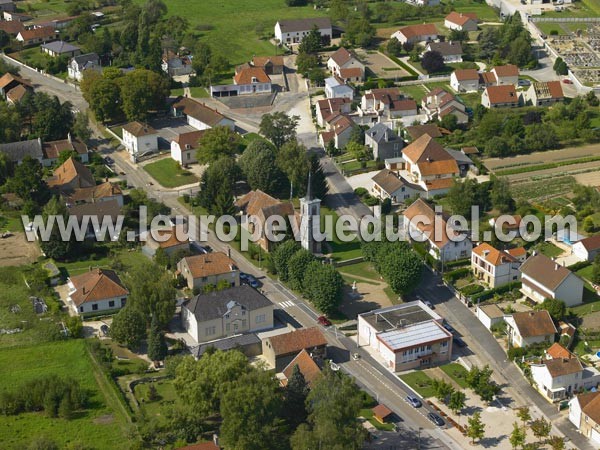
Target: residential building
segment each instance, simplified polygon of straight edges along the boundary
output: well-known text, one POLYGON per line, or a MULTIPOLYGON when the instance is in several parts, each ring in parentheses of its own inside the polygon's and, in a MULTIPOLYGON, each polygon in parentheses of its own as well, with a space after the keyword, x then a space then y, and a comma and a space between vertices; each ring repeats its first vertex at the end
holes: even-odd
POLYGON ((279 43, 284 45, 299 44, 306 35, 315 27, 316 27, 320 34, 324 44, 328 44, 332 38, 333 32, 331 21, 329 18, 307 18, 305 19, 297 19, 281 20, 276 23, 274 29, 275 38, 279 43))
POLYGON ((339 114, 350 114, 351 111, 352 99, 348 98, 326 98, 328 99, 318 100, 316 106, 316 116, 318 125, 322 127, 327 127, 328 121, 339 114))
POLYGON ((56 164, 61 153, 65 151, 71 152, 75 152, 80 162, 86 164, 89 162, 89 157, 88 148, 86 144, 77 138, 73 139, 69 132, 67 139, 55 141, 48 141, 43 143, 42 149, 44 154, 44 158, 42 162, 43 166, 48 166, 56 164))
POLYGON ((370 121, 374 123, 384 120, 390 120, 403 117, 414 116, 418 115, 418 107, 414 100, 407 97, 401 92, 399 88, 383 88, 381 89, 375 89, 367 90, 363 95, 361 99, 361 103, 357 110, 359 117, 370 117, 370 121))
POLYGON ((241 334, 252 333, 259 331, 273 328, 273 303, 258 291, 247 285, 241 285, 222 290, 197 295, 183 303, 181 310, 181 319, 183 327, 194 340, 200 343, 241 334))
POLYGON ((67 302, 69 307, 76 313, 82 315, 100 312, 112 312, 125 306, 129 292, 118 276, 113 270, 94 268, 83 274, 69 277, 68 282, 69 289, 67 302))
POLYGON ((17 33, 16 40, 20 42, 25 46, 30 46, 54 41, 54 40, 58 39, 58 33, 53 27, 45 27, 41 27, 30 29, 26 29, 17 33))
POLYGON ((559 343, 555 341, 549 348, 545 350, 545 359, 561 359, 565 358, 566 359, 574 357, 574 355, 568 350, 559 343))
POLYGON ((263 357, 271 367, 274 367, 276 373, 280 372, 286 368, 296 357, 302 350, 306 351, 312 359, 320 363, 327 357, 327 340, 321 331, 318 327, 313 327, 309 328, 303 328, 282 334, 265 337, 263 340, 263 357))
POLYGON ((462 46, 460 42, 446 41, 441 42, 428 42, 422 55, 426 52, 436 52, 441 54, 443 58, 445 63, 454 63, 463 62, 462 57, 463 51, 462 46))
POLYGON ((48 186, 63 192, 70 192, 80 188, 86 188, 95 187, 96 185, 95 179, 90 169, 73 157, 70 157, 60 166, 54 170, 52 177, 47 180, 48 186))
POLYGON ((171 77, 177 76, 188 75, 192 74, 194 71, 192 65, 192 61, 193 57, 190 55, 180 55, 172 51, 167 51, 162 55, 161 69, 171 77))
POLYGON ((496 81, 496 85, 511 85, 515 86, 518 85, 519 71, 518 66, 511 64, 500 66, 494 66, 491 71, 496 81))
POLYGON ((283 56, 279 55, 280 56, 254 56, 250 64, 254 67, 262 69, 267 75, 278 75, 284 73, 284 60, 283 56))
POLYGON ((350 86, 344 83, 341 79, 334 77, 330 77, 325 79, 325 94, 328 99, 335 98, 346 98, 352 100, 354 96, 354 89, 350 86))
POLYGON ((0 0, 0 11, 5 12, 3 11, 12 12, 16 11, 16 6, 13 0, 0 0))
POLYGON ((60 57, 64 56, 72 58, 81 54, 81 49, 78 47, 61 40, 57 41, 49 42, 41 45, 41 50, 45 53, 52 57, 60 57))
POLYGON ((88 53, 80 55, 74 57, 70 60, 68 68, 68 74, 69 78, 74 79, 79 82, 82 81, 85 71, 92 71, 101 72, 102 70, 99 56, 95 53, 88 53))
POLYGON ((546 82, 532 82, 526 93, 527 102, 534 106, 548 106, 565 99, 560 81, 550 81, 546 82))
POLYGON ((238 95, 257 94, 271 93, 272 89, 271 80, 262 68, 258 67, 245 67, 238 71, 236 69, 236 73, 234 77, 234 83, 238 88, 238 95))
POLYGON ((458 223, 448 223, 449 218, 446 214, 436 211, 427 203, 421 197, 414 202, 403 212, 404 220, 404 231, 410 235, 411 239, 420 242, 424 242, 430 255, 437 260, 443 263, 460 259, 470 258, 473 246, 467 230, 461 230, 458 223))
POLYGON ((347 115, 339 114, 328 120, 328 130, 320 133, 319 139, 322 146, 326 148, 329 142, 333 141, 335 148, 342 149, 349 143, 352 131, 357 125, 347 115))
POLYGON ((454 158, 459 169, 459 177, 466 177, 469 171, 472 171, 476 174, 478 174, 477 170, 478 170, 473 161, 469 156, 460 151, 451 149, 445 149, 448 154, 453 158, 454 158))
POLYGON ((342 47, 341 47, 330 56, 327 62, 327 68, 331 71, 332 75, 337 76, 343 79, 356 82, 364 80, 365 65, 357 58, 355 54, 342 47))
POLYGON ((444 26, 450 30, 465 31, 477 31, 478 25, 478 19, 476 13, 465 13, 453 11, 445 17, 444 22, 444 26))
POLYGON ((450 80, 450 84, 453 89, 457 92, 478 92, 479 88, 479 82, 480 76, 476 69, 458 69, 451 73, 450 80))
POLYGON ((177 161, 182 165, 192 164, 197 162, 197 153, 199 145, 199 141, 206 131, 207 130, 197 130, 178 134, 171 142, 171 158, 177 161))
POLYGON ((534 254, 525 261, 520 268, 522 283, 522 293, 532 300, 538 303, 542 302, 547 298, 562 300, 569 307, 582 303, 583 299, 584 283, 582 279, 565 267, 542 254, 534 254))
POLYGON ((18 21, 8 21, 0 19, 0 31, 3 31, 15 39, 20 32, 25 30, 25 27, 22 22, 18 21))
POLYGON ((433 138, 438 138, 443 136, 442 129, 438 125, 434 124, 424 124, 420 125, 412 125, 404 128, 404 138, 410 141, 415 141, 422 136, 427 135, 433 138))
POLYGON ((520 103, 520 99, 513 85, 499 85, 495 86, 490 86, 486 87, 482 95, 481 102, 482 105, 487 108, 502 108, 506 107, 511 108, 518 107, 520 103))
POLYGON ((32 92, 32 89, 20 84, 8 91, 6 95, 6 101, 10 104, 15 105, 21 101, 27 94, 32 92))
POLYGON ((467 123, 469 118, 465 106, 457 97, 441 88, 435 88, 428 93, 422 100, 422 108, 429 120, 442 119, 448 115, 453 115, 457 118, 457 123, 462 124, 467 123))
POLYGON ((569 402, 569 420, 576 426, 580 433, 587 437, 594 446, 600 446, 600 392, 596 391, 594 392, 588 392, 575 396, 569 402))
POLYGON ((369 147, 372 151, 374 159, 382 161, 389 158, 393 158, 401 156, 404 143, 402 139, 397 135, 395 131, 383 123, 380 122, 374 125, 368 130, 365 133, 365 145, 369 147))
POLYGON ((359 347, 363 346, 369 347, 378 360, 382 361, 384 366, 394 372, 423 368, 446 362, 451 360, 453 339, 452 334, 443 328, 443 320, 440 316, 421 301, 415 301, 363 313, 358 315, 358 330, 357 343, 359 347))
POLYGON ((123 143, 135 162, 137 157, 156 152, 158 151, 158 132, 150 126, 137 121, 136 121, 125 124, 122 128, 122 133, 123 143))
POLYGON ((83 229, 85 239, 99 240, 108 239, 112 241, 117 241, 119 237, 118 233, 110 234, 110 229, 103 229, 102 224, 104 220, 110 220, 112 224, 117 222, 118 217, 121 213, 121 207, 117 199, 108 199, 108 200, 86 203, 80 203, 68 206, 68 215, 75 217, 80 225, 87 223, 87 229, 83 229), (88 219, 96 217, 97 221, 88 219))
POLYGON ((184 253, 190 251, 190 244, 191 238, 181 225, 177 225, 169 228, 157 229, 145 232, 140 235, 140 239, 144 244, 142 248, 142 253, 151 258, 155 255, 158 249, 161 248, 169 256, 179 252, 184 253))
POLYGON ((386 167, 372 177, 372 181, 373 185, 371 190, 374 196, 382 200, 388 198, 395 204, 403 203, 406 201, 422 194, 422 188, 416 185, 410 183, 393 171, 386 167))
POLYGON ((555 325, 548 311, 544 310, 533 311, 517 312, 505 317, 507 324, 507 334, 510 345, 517 347, 527 347, 533 344, 542 342, 553 343, 557 332, 555 325))
MULTIPOLYGON (((272 216, 278 216, 287 218, 292 221, 295 216, 294 208, 291 202, 283 202, 274 198, 260 190, 253 190, 237 200, 236 205, 242 213, 253 218, 258 221, 262 234, 257 243, 261 248, 268 252, 272 250, 274 242, 267 238, 267 220, 272 216)), ((242 222, 242 227, 244 227, 252 234, 255 228, 254 224, 247 222, 242 222)), ((273 232, 271 223, 270 228, 272 233, 273 232)))
POLYGON ((71 190, 63 190, 60 192, 69 208, 76 205, 83 204, 97 203, 115 201, 118 207, 121 208, 124 204, 123 194, 121 189, 117 183, 105 182, 95 186, 78 188, 71 190))
POLYGON ((453 183, 455 177, 460 177, 460 171, 456 159, 429 135, 425 134, 418 138, 403 149, 403 157, 406 162, 405 170, 401 171, 401 175, 410 182, 421 186, 425 193, 429 197, 445 193, 449 190, 453 183))
POLYGON ((10 143, 0 144, 0 153, 4 153, 10 162, 17 164, 21 164, 24 158, 29 157, 37 160, 41 163, 44 157, 42 146, 42 142, 40 138, 23 141, 19 141, 10 143))
POLYGON ((598 254, 600 253, 600 234, 582 239, 574 243, 572 247, 572 251, 575 256, 582 261, 586 261, 593 262, 598 254))
POLYGON ((499 250, 484 242, 473 249, 471 256, 471 268, 476 278, 484 282, 491 288, 495 288, 519 280, 520 276, 519 268, 522 264, 518 260, 503 250, 499 250))
POLYGON ((476 316, 485 327, 489 330, 491 330, 493 326, 504 321, 504 312, 495 304, 490 304, 488 305, 477 305, 476 310, 476 316))
POLYGON ((302 349, 292 361, 283 369, 279 378, 280 382, 283 387, 287 386, 289 380, 292 376, 296 365, 304 378, 310 389, 321 373, 321 369, 315 361, 305 349, 302 349))
POLYGON ((438 31, 434 24, 429 23, 427 24, 423 24, 409 25, 401 28, 390 36, 392 38, 396 38, 401 44, 410 43, 414 44, 424 42, 434 41, 438 39, 438 31))
POLYGON ((225 116, 216 110, 211 108, 204 104, 192 99, 185 97, 177 99, 172 108, 173 117, 185 117, 188 124, 198 130, 203 130, 213 128, 219 126, 224 126, 229 128, 235 132, 235 122, 231 119, 225 116))
POLYGON ((224 280, 231 284, 231 286, 240 286, 240 272, 234 260, 224 253, 220 252, 212 252, 203 254, 185 257, 177 263, 177 270, 187 281, 188 288, 193 289, 200 289, 208 285, 215 285, 224 280))
POLYGON ((0 77, 0 95, 4 98, 8 100, 8 96, 11 91, 17 88, 22 87, 29 91, 33 91, 33 86, 29 81, 22 78, 16 75, 7 72, 7 73, 0 77))

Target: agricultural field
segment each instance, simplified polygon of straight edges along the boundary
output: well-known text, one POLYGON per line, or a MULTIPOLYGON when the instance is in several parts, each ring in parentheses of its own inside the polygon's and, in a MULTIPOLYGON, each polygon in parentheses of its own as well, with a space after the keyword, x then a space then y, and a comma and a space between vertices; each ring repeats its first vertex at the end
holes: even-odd
POLYGON ((576 182, 574 177, 570 176, 560 176, 562 177, 550 178, 545 178, 517 184, 511 184, 511 191, 515 199, 523 199, 533 201, 546 198, 555 195, 559 195, 571 191, 576 182))
POLYGON ((11 349, 0 349, 0 391, 14 389, 22 383, 44 375, 52 374, 61 377, 73 377, 89 395, 88 409, 78 412, 72 420, 46 417, 43 413, 25 413, 15 416, 0 416, 0 447, 4 449, 24 449, 35 437, 48 437, 54 441, 62 448, 69 444, 79 444, 86 448, 105 449, 121 448, 126 439, 127 415, 114 389, 90 358, 84 340, 71 340, 11 349))

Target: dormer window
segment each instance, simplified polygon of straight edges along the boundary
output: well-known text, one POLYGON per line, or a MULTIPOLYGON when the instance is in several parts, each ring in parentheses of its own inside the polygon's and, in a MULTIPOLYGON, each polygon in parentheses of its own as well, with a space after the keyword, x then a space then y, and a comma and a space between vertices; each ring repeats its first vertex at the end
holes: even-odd
POLYGON ((258 81, 256 77, 252 77, 252 83, 257 83, 258 81))

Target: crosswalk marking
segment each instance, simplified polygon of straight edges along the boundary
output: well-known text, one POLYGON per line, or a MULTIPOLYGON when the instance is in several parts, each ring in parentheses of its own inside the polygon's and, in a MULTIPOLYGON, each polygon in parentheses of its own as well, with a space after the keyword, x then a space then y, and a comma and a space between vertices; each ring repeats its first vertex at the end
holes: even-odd
POLYGON ((279 306, 285 309, 286 308, 290 307, 295 306, 295 303, 291 301, 284 301, 280 303, 279 302, 279 306))

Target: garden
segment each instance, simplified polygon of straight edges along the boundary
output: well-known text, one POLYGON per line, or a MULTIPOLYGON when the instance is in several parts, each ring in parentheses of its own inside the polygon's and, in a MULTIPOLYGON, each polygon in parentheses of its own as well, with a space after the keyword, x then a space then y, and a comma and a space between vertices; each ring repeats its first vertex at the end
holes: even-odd
POLYGON ((179 163, 171 158, 168 157, 148 164, 144 166, 144 170, 150 174, 161 186, 168 188, 174 188, 199 182, 199 179, 193 173, 182 168, 179 163))

